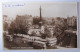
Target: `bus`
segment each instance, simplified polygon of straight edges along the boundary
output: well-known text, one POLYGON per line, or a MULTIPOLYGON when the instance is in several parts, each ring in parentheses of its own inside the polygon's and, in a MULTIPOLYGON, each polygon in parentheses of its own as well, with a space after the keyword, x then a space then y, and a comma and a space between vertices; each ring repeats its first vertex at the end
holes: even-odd
POLYGON ((34 41, 33 43, 33 47, 37 49, 46 49, 46 43, 44 42, 38 41, 34 41))
POLYGON ((47 46, 55 46, 57 42, 57 38, 47 38, 47 46))

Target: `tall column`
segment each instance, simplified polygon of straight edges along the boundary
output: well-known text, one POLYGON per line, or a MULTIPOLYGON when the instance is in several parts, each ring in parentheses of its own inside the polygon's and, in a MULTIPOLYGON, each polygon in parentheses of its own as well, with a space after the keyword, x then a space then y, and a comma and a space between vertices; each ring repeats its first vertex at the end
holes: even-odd
POLYGON ((41 5, 40 8, 40 21, 42 20, 41 17, 42 19, 41 12, 41 5))
POLYGON ((42 20, 41 9, 41 5, 40 7, 40 23, 39 21, 40 25, 40 29, 42 25, 42 20))
POLYGON ((41 5, 40 7, 40 23, 41 33, 44 33, 44 26, 41 24, 43 23, 42 20, 41 9, 41 5))

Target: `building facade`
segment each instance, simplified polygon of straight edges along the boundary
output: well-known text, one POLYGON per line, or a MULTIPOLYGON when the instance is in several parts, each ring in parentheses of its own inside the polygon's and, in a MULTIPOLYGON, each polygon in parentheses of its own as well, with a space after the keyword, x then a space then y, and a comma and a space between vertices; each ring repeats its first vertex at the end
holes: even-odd
POLYGON ((73 17, 67 17, 67 22, 68 26, 76 26, 77 24, 77 17, 75 16, 71 16, 73 17))
POLYGON ((22 24, 30 27, 31 25, 32 27, 33 21, 33 17, 30 15, 17 15, 16 17, 16 21, 18 24, 22 24))

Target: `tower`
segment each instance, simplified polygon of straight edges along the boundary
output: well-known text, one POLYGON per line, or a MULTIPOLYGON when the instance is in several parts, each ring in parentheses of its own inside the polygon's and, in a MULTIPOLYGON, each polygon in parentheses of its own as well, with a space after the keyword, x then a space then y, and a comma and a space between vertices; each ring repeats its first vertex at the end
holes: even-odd
POLYGON ((42 20, 41 9, 41 5, 40 7, 40 23, 41 33, 44 33, 44 26, 41 24, 43 23, 42 20))
POLYGON ((40 8, 40 21, 42 21, 41 10, 41 5, 40 8))
POLYGON ((41 5, 40 7, 40 23, 39 21, 40 25, 40 29, 42 25, 42 20, 41 9, 41 5))

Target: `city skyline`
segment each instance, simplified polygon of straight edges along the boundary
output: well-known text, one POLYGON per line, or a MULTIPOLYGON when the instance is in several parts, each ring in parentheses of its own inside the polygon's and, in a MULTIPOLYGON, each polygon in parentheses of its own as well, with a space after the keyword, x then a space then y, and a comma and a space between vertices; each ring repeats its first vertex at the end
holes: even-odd
POLYGON ((77 16, 77 3, 75 2, 30 2, 32 3, 28 2, 23 2, 25 3, 3 3, 3 15, 6 15, 10 18, 15 18, 17 14, 18 15, 25 15, 26 14, 34 16, 40 16, 39 13, 40 11, 39 10, 41 5, 42 11, 42 17, 55 17, 53 18, 58 17, 64 17, 65 18, 69 16, 69 17, 76 16, 77 16), (19 6, 9 7, 5 7, 6 4, 7 6, 10 5, 18 5, 16 4, 21 4, 24 6, 19 6), (35 12, 35 13, 34 14, 34 12, 35 12))

